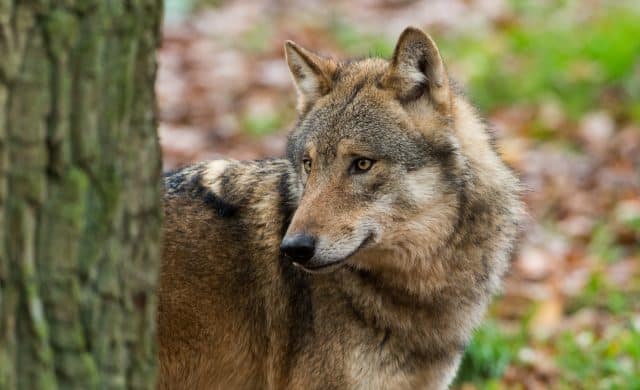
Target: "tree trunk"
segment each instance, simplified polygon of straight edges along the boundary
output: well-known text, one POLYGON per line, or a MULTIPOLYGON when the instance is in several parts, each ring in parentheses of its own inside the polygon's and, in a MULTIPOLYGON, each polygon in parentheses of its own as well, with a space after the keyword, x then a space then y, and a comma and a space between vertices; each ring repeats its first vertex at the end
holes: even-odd
POLYGON ((161 214, 160 209, 160 153, 156 133, 154 83, 156 65, 154 53, 159 37, 161 0, 0 0, 0 389, 34 389, 153 388, 155 383, 155 286, 158 268, 161 214))

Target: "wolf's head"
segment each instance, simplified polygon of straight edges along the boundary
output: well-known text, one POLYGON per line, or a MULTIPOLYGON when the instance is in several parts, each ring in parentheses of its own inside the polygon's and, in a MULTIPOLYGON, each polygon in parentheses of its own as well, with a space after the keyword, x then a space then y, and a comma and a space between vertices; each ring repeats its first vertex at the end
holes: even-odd
POLYGON ((298 92, 300 118, 288 141, 287 156, 297 169, 303 190, 301 200, 282 243, 282 250, 306 270, 331 269, 339 264, 350 263, 355 266, 393 268, 395 264, 384 264, 385 252, 402 251, 411 257, 437 250, 452 232, 458 218, 459 188, 465 158, 459 152, 459 135, 454 127, 464 114, 455 113, 460 110, 438 49, 430 37, 417 28, 407 28, 400 37, 391 60, 367 59, 342 63, 316 55, 290 42, 285 44, 286 58, 298 92))

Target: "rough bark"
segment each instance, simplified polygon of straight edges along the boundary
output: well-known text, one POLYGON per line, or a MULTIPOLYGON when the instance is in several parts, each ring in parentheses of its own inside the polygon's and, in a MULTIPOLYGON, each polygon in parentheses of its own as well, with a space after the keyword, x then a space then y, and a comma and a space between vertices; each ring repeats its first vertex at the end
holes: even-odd
POLYGON ((161 0, 0 0, 0 389, 154 388, 155 368, 155 291, 159 254, 160 224, 160 161, 156 130, 153 82, 156 68, 154 52, 158 41, 161 0))

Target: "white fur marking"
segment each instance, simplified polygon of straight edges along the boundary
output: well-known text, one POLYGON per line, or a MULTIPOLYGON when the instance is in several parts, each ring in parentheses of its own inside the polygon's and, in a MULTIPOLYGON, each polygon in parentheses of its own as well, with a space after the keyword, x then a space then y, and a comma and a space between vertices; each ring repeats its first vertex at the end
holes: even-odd
POLYGON ((228 166, 230 165, 231 161, 227 160, 215 160, 208 163, 207 168, 203 176, 203 184, 209 188, 210 188, 213 193, 219 193, 220 189, 220 181, 221 177, 228 166))

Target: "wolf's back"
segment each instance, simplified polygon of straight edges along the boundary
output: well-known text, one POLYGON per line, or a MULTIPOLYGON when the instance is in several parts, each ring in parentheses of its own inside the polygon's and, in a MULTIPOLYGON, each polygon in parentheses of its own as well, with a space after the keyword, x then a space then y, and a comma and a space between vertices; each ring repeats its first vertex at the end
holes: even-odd
POLYGON ((260 357, 267 353, 266 326, 268 311, 278 311, 269 307, 267 290, 272 289, 279 270, 279 242, 297 197, 293 190, 293 173, 289 163, 283 160, 244 162, 220 160, 196 164, 165 175, 163 259, 159 292, 158 328, 160 363, 160 388, 210 388, 224 384, 228 388, 263 388, 266 378, 256 374, 264 371, 260 357), (202 359, 203 355, 216 358, 202 359))

